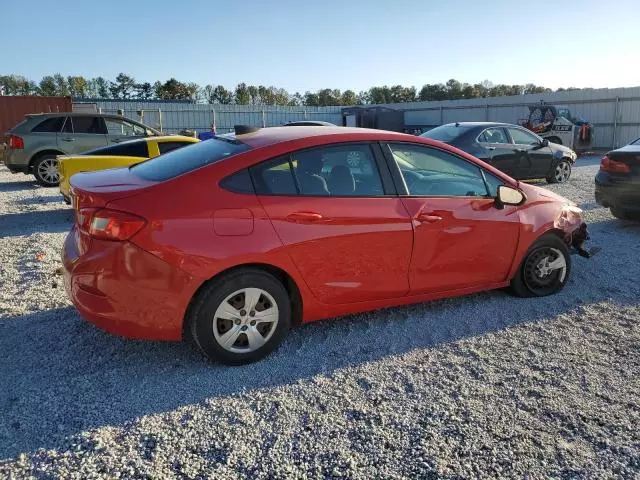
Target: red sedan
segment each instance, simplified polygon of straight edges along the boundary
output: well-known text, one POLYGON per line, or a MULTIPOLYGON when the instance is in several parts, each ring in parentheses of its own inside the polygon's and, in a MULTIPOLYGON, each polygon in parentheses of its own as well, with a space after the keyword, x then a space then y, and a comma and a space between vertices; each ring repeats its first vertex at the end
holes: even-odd
POLYGON ((189 334, 209 357, 228 364, 246 363, 264 357, 282 342, 291 324, 509 286, 519 296, 544 296, 560 291, 567 281, 571 269, 570 247, 581 248, 587 234, 580 210, 564 198, 534 186, 522 184, 468 154, 437 141, 386 131, 324 126, 320 127, 237 128, 235 136, 220 137, 179 149, 129 168, 77 174, 71 180, 76 221, 64 244, 65 288, 83 317, 107 331, 132 338, 178 340, 189 334))

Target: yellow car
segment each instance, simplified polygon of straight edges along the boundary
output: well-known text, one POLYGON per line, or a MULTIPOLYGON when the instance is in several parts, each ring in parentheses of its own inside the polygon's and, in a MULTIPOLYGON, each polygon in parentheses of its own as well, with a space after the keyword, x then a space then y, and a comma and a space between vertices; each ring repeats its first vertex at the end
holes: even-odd
POLYGON ((59 189, 66 203, 70 204, 70 185, 69 181, 72 175, 81 172, 94 171, 113 168, 126 167, 193 143, 199 142, 198 138, 174 135, 172 136, 155 136, 136 139, 96 149, 77 155, 58 156, 59 189))

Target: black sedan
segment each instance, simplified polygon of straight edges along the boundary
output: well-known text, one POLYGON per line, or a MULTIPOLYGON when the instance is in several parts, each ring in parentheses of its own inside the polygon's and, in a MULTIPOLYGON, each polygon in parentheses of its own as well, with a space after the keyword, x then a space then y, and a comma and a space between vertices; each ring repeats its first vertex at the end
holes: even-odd
POLYGON ((640 138, 626 146, 609 152, 602 158, 600 168, 595 179, 595 197, 598 204, 610 208, 613 215, 618 218, 640 220, 640 138))
POLYGON ((562 183, 569 179, 572 167, 577 157, 576 153, 564 146, 548 142, 525 128, 511 124, 483 122, 460 122, 439 126, 422 134, 421 136, 441 141, 456 147, 492 165, 515 179, 524 179, 545 178, 550 183, 562 183))

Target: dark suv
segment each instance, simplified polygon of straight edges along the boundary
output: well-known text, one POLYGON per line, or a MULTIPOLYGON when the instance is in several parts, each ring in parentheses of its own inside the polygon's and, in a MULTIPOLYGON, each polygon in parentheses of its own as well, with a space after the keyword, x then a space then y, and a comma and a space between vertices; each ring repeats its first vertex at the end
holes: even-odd
POLYGON ((56 186, 59 182, 59 178, 56 155, 76 154, 111 144, 135 138, 161 134, 155 130, 137 122, 115 115, 76 113, 28 114, 23 121, 7 133, 9 137, 9 147, 4 154, 4 164, 14 173, 21 172, 34 175, 37 181, 44 186, 56 186))

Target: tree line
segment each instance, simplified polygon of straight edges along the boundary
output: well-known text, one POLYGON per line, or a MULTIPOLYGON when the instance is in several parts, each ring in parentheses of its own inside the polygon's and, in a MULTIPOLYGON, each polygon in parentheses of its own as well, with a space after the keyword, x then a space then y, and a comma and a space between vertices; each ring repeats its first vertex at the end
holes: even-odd
MULTIPOLYGON (((118 74, 113 81, 100 76, 88 79, 82 76, 64 76, 57 73, 42 77, 38 83, 20 75, 0 75, 0 95, 11 95, 71 96, 78 99, 92 99, 185 100, 204 103, 250 105, 328 106, 400 103, 419 101, 452 100, 551 92, 551 89, 532 84, 520 85, 494 84, 487 80, 476 84, 462 83, 453 78, 445 83, 427 84, 421 88, 400 86, 376 86, 361 92, 328 88, 302 94, 298 92, 292 94, 283 88, 249 85, 240 82, 234 89, 228 89, 221 85, 200 85, 191 82, 187 83, 171 78, 163 82, 137 82, 133 77, 123 73, 118 74)), ((572 87, 567 89, 562 88, 555 91, 578 90, 572 87)))

